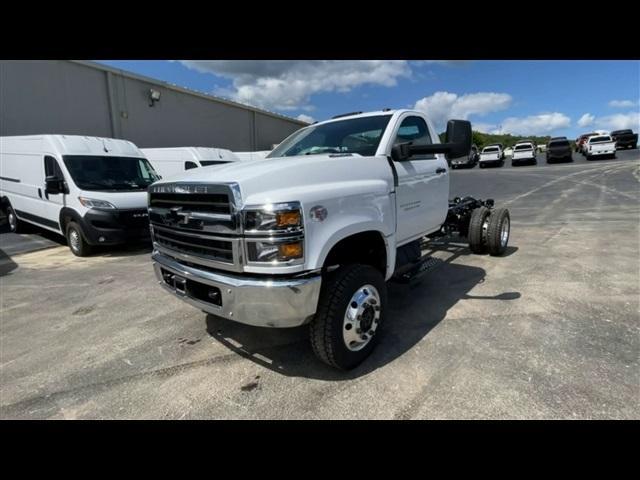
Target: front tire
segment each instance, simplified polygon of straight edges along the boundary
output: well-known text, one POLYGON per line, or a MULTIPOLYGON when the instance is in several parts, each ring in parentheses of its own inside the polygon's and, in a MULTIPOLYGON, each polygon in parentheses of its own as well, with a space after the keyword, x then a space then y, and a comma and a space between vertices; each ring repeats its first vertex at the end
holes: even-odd
POLYGON ((9 225, 9 229, 11 233, 22 233, 24 230, 24 224, 18 218, 13 208, 9 205, 6 210, 7 221, 9 225))
POLYGON ((76 222, 72 221, 68 223, 66 230, 66 237, 70 249, 73 254, 79 257, 84 257, 90 255, 92 252, 92 247, 88 244, 80 227, 76 222))
POLYGON ((379 328, 384 316, 387 300, 387 290, 383 275, 372 266, 359 264, 344 265, 333 272, 328 273, 323 283, 316 315, 310 326, 310 338, 313 351, 320 360, 329 365, 345 371, 354 368, 367 358, 375 347, 379 337, 379 328))

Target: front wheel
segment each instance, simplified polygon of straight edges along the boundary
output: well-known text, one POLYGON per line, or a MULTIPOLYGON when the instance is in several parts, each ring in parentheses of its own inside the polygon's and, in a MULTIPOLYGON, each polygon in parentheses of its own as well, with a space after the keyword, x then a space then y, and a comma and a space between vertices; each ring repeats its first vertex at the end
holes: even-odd
POLYGON ((66 231, 67 240, 71 251, 75 256, 83 257, 91 254, 93 248, 87 243, 80 227, 76 222, 70 221, 67 226, 66 231))
POLYGON ((383 319, 387 301, 387 292, 383 274, 369 265, 353 264, 343 266, 327 275, 323 283, 316 315, 310 326, 311 345, 317 357, 325 363, 339 369, 348 370, 357 366, 371 353, 379 338, 378 331, 383 319))
POLYGON ((11 233, 20 233, 24 230, 24 226, 22 222, 18 218, 15 212, 11 206, 7 206, 6 210, 6 214, 9 227, 11 233))

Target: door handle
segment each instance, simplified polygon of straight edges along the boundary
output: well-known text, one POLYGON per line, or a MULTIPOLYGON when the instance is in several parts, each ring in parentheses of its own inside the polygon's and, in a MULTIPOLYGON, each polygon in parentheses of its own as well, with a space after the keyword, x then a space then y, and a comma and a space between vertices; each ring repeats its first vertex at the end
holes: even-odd
POLYGON ((42 197, 42 192, 40 188, 38 188, 38 194, 41 199, 42 197))
POLYGON ((447 172, 446 168, 440 167, 436 169, 435 173, 438 174, 442 174, 447 172))

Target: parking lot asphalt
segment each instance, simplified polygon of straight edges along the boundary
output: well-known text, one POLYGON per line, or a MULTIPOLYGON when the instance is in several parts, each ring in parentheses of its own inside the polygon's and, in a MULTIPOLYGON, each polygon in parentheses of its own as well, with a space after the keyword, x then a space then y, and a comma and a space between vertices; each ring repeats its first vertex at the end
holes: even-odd
POLYGON ((586 162, 582 157, 566 164, 462 170, 451 171, 451 196, 473 195, 510 208, 512 223, 510 246, 505 257, 470 254, 464 243, 440 242, 425 245, 425 250, 444 262, 415 287, 390 285, 390 304, 380 344, 368 360, 352 372, 338 372, 317 361, 309 348, 306 329, 276 330, 248 327, 209 316, 168 295, 155 282, 148 249, 107 250, 89 258, 75 258, 65 245, 1 258, 0 418, 196 418, 291 419, 334 418, 383 419, 438 418, 638 418, 640 414, 640 266, 640 153, 636 150, 618 152, 618 159, 586 162))

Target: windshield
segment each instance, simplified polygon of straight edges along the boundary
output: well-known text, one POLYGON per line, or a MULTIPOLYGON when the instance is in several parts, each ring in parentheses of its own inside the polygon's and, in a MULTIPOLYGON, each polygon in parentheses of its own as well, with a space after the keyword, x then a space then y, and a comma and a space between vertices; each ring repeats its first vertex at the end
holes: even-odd
POLYGON ((339 154, 358 154, 364 156, 371 156, 375 155, 383 133, 392 115, 378 115, 337 121, 304 128, 295 133, 284 141, 266 157, 268 158, 283 157, 301 155, 310 155, 330 153, 339 154))
POLYGON ((523 144, 521 145, 516 145, 515 148, 516 151, 527 150, 531 150, 532 148, 533 147, 529 144, 523 144))
POLYGON ((611 141, 611 138, 608 136, 600 136, 598 137, 594 137, 589 140, 589 143, 598 143, 607 142, 611 141))
POLYGON ((485 147, 487 148, 483 149, 483 153, 494 153, 499 151, 498 147, 485 147))
POLYGON ((152 183, 161 178, 145 158, 130 157, 96 156, 64 155, 63 160, 74 182, 80 189, 89 191, 112 190, 145 190, 152 183))
POLYGON ((569 142, 566 140, 560 140, 558 141, 550 142, 549 145, 550 148, 563 147, 567 147, 569 146, 569 142))

